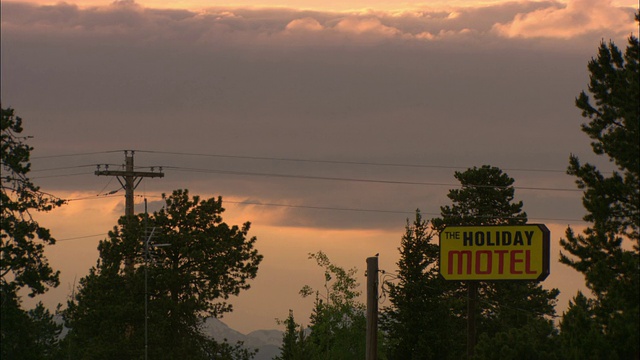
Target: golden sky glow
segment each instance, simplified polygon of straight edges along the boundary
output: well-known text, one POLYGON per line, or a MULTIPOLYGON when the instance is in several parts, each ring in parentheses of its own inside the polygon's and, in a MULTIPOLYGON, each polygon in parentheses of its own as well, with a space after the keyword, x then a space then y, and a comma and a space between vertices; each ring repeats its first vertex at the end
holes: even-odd
MULTIPOLYGON (((223 321, 244 334, 259 329, 276 328, 275 318, 284 319, 291 308, 297 316, 297 321, 308 326, 307 314, 311 313, 313 299, 302 299, 297 292, 306 284, 317 290, 322 288, 323 272, 313 261, 308 259, 308 254, 323 250, 334 263, 347 269, 355 266, 358 270, 357 278, 361 285, 367 283, 363 272, 366 268, 365 259, 377 253, 381 253, 379 268, 391 274, 396 271, 399 254, 397 250, 402 233, 401 228, 396 231, 377 229, 366 230, 340 229, 331 230, 301 227, 282 227, 270 225, 279 216, 287 216, 281 211, 264 211, 264 207, 240 206, 227 203, 223 219, 229 224, 240 224, 250 219, 253 225, 249 235, 258 237, 257 248, 264 258, 260 266, 257 279, 251 282, 252 288, 231 300, 235 309, 232 313, 225 314, 223 321)), ((90 267, 95 266, 98 255, 97 248, 98 242, 106 237, 106 232, 113 227, 124 208, 124 201, 120 196, 111 198, 80 201, 74 201, 50 213, 38 215, 39 221, 61 240, 54 246, 46 247, 47 256, 53 268, 61 271, 61 285, 34 299, 24 297, 25 304, 30 307, 36 301, 42 301, 51 308, 68 297, 80 278, 86 275, 90 267), (104 229, 104 235, 94 234, 97 229, 104 229), (75 237, 79 235, 99 235, 80 238, 75 237), (77 227, 79 219, 83 226, 77 227)), ((551 275, 542 283, 545 288, 561 288, 558 312, 562 311, 578 290, 586 291, 581 274, 552 260, 551 275)), ((557 224, 547 224, 552 234, 551 255, 554 259, 559 252, 558 240, 564 233, 567 225, 557 224)), ((95 194, 87 193, 60 193, 67 198, 91 198, 95 194)), ((572 226, 576 232, 581 231, 581 227, 572 226)), ((365 302, 365 294, 361 294, 361 301, 365 302)), ((382 302, 380 306, 388 306, 389 302, 382 302)), ((230 202, 238 199, 228 198, 230 202)))

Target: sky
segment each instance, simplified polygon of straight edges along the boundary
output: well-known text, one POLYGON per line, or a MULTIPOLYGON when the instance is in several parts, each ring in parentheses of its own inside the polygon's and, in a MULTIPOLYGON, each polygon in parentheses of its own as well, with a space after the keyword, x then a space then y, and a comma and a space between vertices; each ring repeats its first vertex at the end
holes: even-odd
POLYGON ((33 153, 31 177, 43 190, 72 201, 49 213, 36 215, 59 241, 46 252, 52 266, 61 271, 61 285, 38 299, 51 307, 66 301, 79 281, 98 260, 97 245, 124 212, 124 194, 115 179, 93 175, 97 164, 122 165, 125 150, 135 150, 135 166, 162 168, 166 177, 143 180, 136 190, 136 211, 142 212, 145 197, 152 212, 160 207, 160 195, 183 187, 202 197, 222 196, 226 211, 222 217, 229 224, 253 223, 249 234, 258 238, 257 249, 265 256, 251 289, 232 299, 234 311, 221 319, 240 332, 280 327, 274 319, 284 319, 293 308, 297 321, 307 325, 313 299, 301 299, 297 292, 306 284, 322 287, 322 272, 307 256, 322 249, 339 267, 356 268, 362 285, 367 257, 380 253, 380 268, 393 274, 404 226, 418 208, 426 219, 438 216, 440 206, 448 205, 447 190, 457 187, 453 172, 487 164, 499 167, 516 180, 516 200, 522 201, 532 223, 546 223, 552 234, 552 272, 542 285, 560 288, 559 314, 584 282, 581 275, 557 262, 560 250, 558 243, 568 225, 578 230, 585 226, 579 191, 565 171, 570 153, 610 171, 613 165, 593 155, 587 137, 579 129, 584 121, 573 100, 588 84, 587 64, 601 41, 611 40, 624 49, 628 35, 638 33, 633 17, 636 1, 577 0, 561 1, 266 1, 96 1, 2 1, 1 69, 2 107, 12 107, 22 119, 33 153))

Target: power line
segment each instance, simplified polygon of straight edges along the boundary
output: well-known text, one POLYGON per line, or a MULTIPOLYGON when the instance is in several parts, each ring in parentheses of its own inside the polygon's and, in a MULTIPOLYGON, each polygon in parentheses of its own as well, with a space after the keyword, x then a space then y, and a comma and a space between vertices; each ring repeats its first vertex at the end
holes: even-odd
POLYGON ((107 154, 112 153, 122 152, 124 150, 111 150, 111 151, 89 152, 83 153, 79 153, 61 154, 57 155, 37 156, 31 157, 32 160, 41 159, 59 158, 64 157, 86 156, 87 155, 107 154))
MULTIPOLYGON (((406 185, 439 186, 459 187, 459 184, 428 182, 419 182, 395 180, 384 180, 353 178, 312 176, 308 175, 296 175, 288 174, 266 173, 198 168, 190 168, 175 166, 154 166, 150 169, 161 168, 166 168, 181 171, 205 173, 212 173, 233 175, 292 178, 332 181, 343 181, 406 185)), ((240 159, 265 160, 295 162, 340 164, 397 167, 430 168, 465 169, 464 167, 435 165, 387 163, 347 161, 307 159, 280 157, 246 156, 234 155, 176 152, 137 150, 136 151, 144 153, 171 155, 212 157, 240 159)), ((554 191, 580 192, 583 190, 572 188, 534 187, 520 186, 515 186, 512 188, 521 190, 554 191)), ((513 168, 504 170, 515 171, 548 172, 564 172, 564 171, 552 169, 537 169, 513 168)), ((56 155, 42 158, 87 155, 119 152, 120 150, 98 152, 56 155)), ((77 173, 73 174, 65 174, 34 177, 34 179, 85 175, 87 173, 77 173)), ((33 171, 50 171, 85 167, 94 165, 81 165, 75 166, 35 170, 33 171)), ((477 187, 493 187, 486 185, 467 185, 477 187)))
MULTIPOLYGON (((340 181, 372 183, 403 185, 462 187, 462 185, 449 183, 427 182, 404 181, 398 180, 381 180, 356 178, 330 177, 303 175, 268 173, 251 172, 228 170, 211 169, 164 166, 163 169, 189 172, 219 174, 229 175, 250 176, 272 177, 281 178, 292 178, 313 180, 340 181)), ((552 191, 582 192, 582 189, 564 188, 534 187, 517 186, 511 186, 515 189, 522 190, 552 191)), ((488 188, 508 188, 508 186, 501 187, 489 185, 464 185, 469 187, 488 188)))
MULTIPOLYGON (((136 167, 139 168, 149 168, 153 169, 157 168, 164 169, 187 172, 217 174, 244 176, 254 176, 284 178, 292 178, 312 180, 358 182, 400 185, 435 186, 461 187, 463 185, 451 183, 425 182, 406 181, 398 180, 365 179, 361 178, 331 177, 304 175, 253 172, 217 169, 192 168, 173 166, 155 166, 153 167, 136 167)), ((517 190, 548 191, 581 192, 584 190, 573 188, 532 187, 524 186, 511 186, 517 190)), ((90 173, 83 172, 68 174, 48 175, 32 177, 34 179, 65 177, 85 175, 90 173)), ((508 186, 500 187, 489 185, 465 185, 463 186, 482 188, 506 188, 508 186)), ((38 170, 39 171, 77 168, 75 167, 67 167, 65 168, 57 168, 38 170)), ((79 167, 85 167, 88 165, 78 166, 79 167)))
POLYGON ((223 203, 228 203, 240 205, 270 206, 273 207, 298 208, 303 209, 326 210, 338 211, 359 212, 383 213, 404 214, 414 214, 414 212, 405 211, 389 210, 373 209, 351 208, 346 208, 327 206, 320 206, 298 205, 285 204, 269 203, 253 202, 245 201, 237 201, 223 200, 223 203))
POLYGON ((70 238, 56 239, 56 243, 59 242, 63 242, 76 240, 89 238, 109 235, 105 233, 101 233, 99 234, 88 235, 82 236, 72 237, 70 238))
POLYGON ((99 165, 95 173, 96 176, 115 176, 126 193, 125 216, 134 216, 134 191, 141 182, 143 178, 148 178, 165 177, 161 168, 159 172, 151 171, 153 172, 143 172, 135 171, 134 166, 134 157, 135 151, 130 151, 124 150, 126 167, 122 170, 109 170, 107 165, 106 170, 101 170, 99 165))
MULTIPOLYGON (((345 207, 329 206, 301 205, 274 203, 270 203, 250 201, 236 201, 223 199, 223 204, 226 203, 238 205, 250 205, 257 206, 278 207, 317 210, 323 210, 338 211, 353 212, 376 213, 398 214, 411 215, 416 213, 413 211, 394 210, 384 209, 347 208, 345 207)), ((528 220, 578 222, 584 223, 585 221, 581 219, 558 218, 528 217, 528 220)), ((66 201, 95 200, 107 197, 120 196, 118 195, 96 195, 96 196, 72 199, 66 199, 66 201)), ((423 214, 433 216, 440 216, 440 213, 420 211, 423 214)), ((146 197, 157 198, 162 198, 162 195, 145 195, 146 197)), ((475 216, 475 218, 490 218, 486 216, 475 216)), ((137 195, 137 197, 143 197, 143 195, 137 195)), ((504 219, 505 217, 499 217, 504 219)))
POLYGON ((114 178, 112 177, 107 183, 96 195, 96 196, 105 195, 114 194, 118 191, 121 189, 119 189, 109 192, 108 194, 103 194, 104 190, 110 185, 114 178))
MULTIPOLYGON (((252 176, 282 178, 290 178, 329 181, 339 181, 401 185, 428 186, 445 186, 457 189, 463 185, 458 184, 435 182, 426 182, 395 180, 319 176, 258 172, 253 172, 217 169, 192 168, 175 166, 164 166, 165 169, 188 172, 244 176, 252 176)), ((167 152, 137 150, 141 152, 163 154, 171 154, 193 156, 202 156, 285 161, 328 163, 385 166, 434 167, 441 166, 406 164, 372 163, 344 161, 316 160, 285 158, 206 154, 167 152)), ((264 203, 239 202, 227 201, 229 203, 234 203, 242 205, 268 206, 323 210, 405 214, 412 214, 412 212, 381 209, 371 209, 347 208, 331 206, 299 205, 264 203)), ((581 189, 569 188, 513 186, 514 189, 525 190, 582 192, 581 189)), ((114 192, 101 195, 103 190, 95 196, 70 199, 66 201, 74 201, 105 198, 114 196, 114 192)), ((51 171, 96 166, 86 164, 82 165, 35 170, 36 171, 51 171)), ((76 173, 74 174, 66 174, 43 176, 33 178, 48 178, 84 175, 88 173, 76 173)), ((56 155, 59 156, 70 156, 113 153, 118 151, 107 151, 90 153, 56 155)), ((542 220, 548 220, 578 222, 583 220, 571 219, 538 218, 542 220)), ((468 185, 473 187, 492 188, 496 186, 482 185, 468 185)), ((535 169, 520 169, 535 171, 535 169)), ((444 167, 448 168, 458 168, 456 167, 444 167)), ((436 216, 440 214, 430 214, 436 216)), ((112 165, 116 167, 121 165, 112 165)))
MULTIPOLYGON (((261 160, 277 161, 292 162, 319 163, 333 164, 356 165, 395 167, 424 168, 459 169, 466 169, 469 167, 438 165, 417 164, 399 163, 385 163, 373 162, 351 161, 329 160, 307 159, 298 158, 278 157, 252 156, 233 155, 178 152, 153 151, 145 150, 135 150, 143 153, 160 154, 173 155, 190 156, 211 157, 238 159, 261 160)), ((538 172, 545 172, 566 173, 566 170, 550 169, 538 169, 516 168, 505 168, 502 170, 509 171, 538 172)))
MULTIPOLYGON (((389 210, 375 209, 349 208, 345 208, 329 206, 318 206, 298 205, 256 202, 223 200, 223 203, 228 203, 240 205, 246 205, 267 206, 280 207, 295 208, 308 209, 323 210, 340 211, 363 212, 382 213, 403 214, 407 214, 411 215, 416 213, 413 211, 389 210)), ((580 222, 586 222, 580 219, 558 218, 547 218, 535 217, 529 218, 528 216, 528 220, 540 220, 544 221, 549 220, 557 221, 580 222)), ((423 214, 433 216, 441 216, 441 213, 427 212, 420 211, 423 214)), ((491 218, 487 216, 476 216, 473 218, 491 218)), ((501 219, 506 219, 509 217, 500 216, 501 219)))
POLYGON ((80 173, 63 174, 53 175, 47 175, 32 177, 29 178, 32 179, 40 179, 49 178, 68 177, 84 175, 88 175, 93 173, 87 172, 82 172, 80 173))
MULTIPOLYGON (((71 166, 52 168, 40 169, 36 169, 30 170, 31 173, 36 172, 51 171, 64 170, 80 168, 91 167, 95 167, 99 164, 87 164, 83 165, 71 166)), ((113 166, 120 166, 120 164, 108 164, 106 165, 113 166)), ((103 165, 105 164, 101 164, 99 165, 103 165)))
MULTIPOLYGON (((311 159, 300 158, 239 155, 226 154, 204 153, 177 152, 146 150, 132 150, 141 153, 186 156, 206 157, 236 159, 291 162, 308 163, 340 164, 345 165, 377 166, 382 167, 430 168, 445 169, 456 169, 465 170, 470 167, 428 164, 402 163, 373 162, 361 161, 335 160, 311 159)), ((112 150, 108 151, 77 153, 32 157, 32 159, 42 159, 79 156, 115 153, 126 151, 124 150, 112 150)), ((502 170, 507 171, 534 172, 566 173, 566 170, 562 169, 526 168, 502 168, 502 170)))
POLYGON ((74 201, 93 200, 97 200, 99 199, 119 196, 121 195, 115 195, 115 191, 110 193, 104 194, 99 194, 92 196, 83 197, 77 198, 65 199, 65 201, 69 202, 74 201))
MULTIPOLYGON (((223 203, 227 203, 241 205, 265 206, 276 207, 297 208, 319 210, 343 211, 360 212, 386 213, 403 214, 413 214, 416 212, 393 210, 367 209, 353 208, 326 207, 320 206, 293 205, 289 204, 266 203, 223 200, 223 203)), ((108 235, 105 233, 101 233, 99 234, 87 235, 60 239, 56 239, 56 242, 61 242, 108 235)), ((532 217, 527 220, 549 220, 558 221, 581 222, 585 222, 584 220, 572 219, 550 218, 544 218, 532 217)), ((440 216, 439 213, 421 212, 422 214, 434 216, 440 216)), ((78 199, 70 199, 66 201, 79 200, 86 200, 90 198, 82 198, 78 199)), ((148 197, 155 197, 159 198, 162 196, 156 195, 148 195, 148 197)))

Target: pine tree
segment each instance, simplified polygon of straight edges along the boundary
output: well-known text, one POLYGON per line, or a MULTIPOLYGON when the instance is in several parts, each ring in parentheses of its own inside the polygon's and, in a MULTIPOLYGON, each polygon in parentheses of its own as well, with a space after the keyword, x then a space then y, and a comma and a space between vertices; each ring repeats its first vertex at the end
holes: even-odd
POLYGON ((560 325, 559 345, 561 358, 569 360, 596 359, 608 358, 610 355, 602 332, 602 328, 596 323, 593 311, 593 300, 587 298, 582 292, 579 292, 570 303, 568 309, 563 315, 560 325))
POLYGON ((450 296, 458 284, 449 283, 439 276, 437 265, 439 250, 436 240, 438 235, 431 229, 428 221, 424 220, 418 209, 412 224, 407 220, 405 232, 401 240, 397 279, 383 284, 387 289, 391 305, 382 310, 381 328, 386 335, 386 354, 389 359, 405 360, 418 359, 460 359, 464 351, 464 345, 453 334, 464 334, 465 322, 456 315, 465 305, 459 298, 450 296))
POLYGON ((522 211, 523 201, 514 202, 515 192, 513 185, 515 180, 504 173, 498 168, 485 165, 479 168, 475 167, 462 172, 455 171, 454 177, 460 182, 461 189, 452 189, 447 196, 452 202, 451 206, 447 205, 441 207, 441 217, 432 219, 432 223, 435 229, 441 231, 445 226, 464 225, 511 225, 526 224, 528 215, 522 211))
POLYGON ((2 350, 0 358, 4 359, 55 360, 59 359, 61 354, 59 337, 62 330, 62 325, 55 322, 52 314, 39 302, 35 308, 26 311, 21 308, 19 296, 13 294, 13 296, 3 298, 2 306, 2 350))
MULTIPOLYGON (((583 91, 576 100, 576 105, 589 122, 582 125, 582 131, 592 139, 592 150, 596 154, 607 158, 618 168, 608 176, 589 163, 584 164, 574 155, 570 156, 569 174, 575 176, 577 186, 584 190, 583 205, 588 212, 583 219, 591 224, 582 234, 577 234, 569 227, 566 232, 566 239, 560 240, 565 252, 561 253, 561 261, 584 274, 587 286, 594 297, 593 302, 584 303, 581 298, 576 297, 573 302, 586 308, 584 312, 594 320, 604 340, 597 342, 605 345, 610 358, 631 359, 640 357, 640 329, 638 325, 640 296, 640 147, 640 123, 639 42, 636 37, 630 36, 624 55, 613 42, 600 44, 597 57, 588 62, 590 77, 588 89, 590 95, 583 91)), ((577 327, 564 327, 563 332, 572 331, 577 327)))
POLYGON ((273 360, 307 360, 312 356, 307 349, 307 338, 303 329, 302 326, 296 323, 292 310, 289 310, 289 314, 286 320, 283 322, 285 326, 285 331, 283 335, 283 341, 280 349, 282 353, 273 360))
POLYGON ((32 212, 49 211, 58 206, 62 205, 64 201, 42 191, 28 178, 30 154, 33 148, 25 143, 26 137, 22 136, 22 119, 14 114, 14 109, 1 109, 1 164, 2 168, 0 202, 2 213, 0 220, 0 248, 2 255, 0 259, 1 288, 3 294, 7 291, 12 292, 27 286, 30 290, 30 296, 44 293, 48 287, 56 287, 59 283, 59 273, 51 268, 44 254, 44 246, 48 244, 53 245, 55 241, 48 229, 40 226, 32 217, 32 212))
POLYGON ((44 254, 45 245, 55 245, 55 240, 48 229, 39 225, 32 217, 34 212, 47 212, 63 204, 63 200, 44 192, 29 179, 31 147, 25 142, 29 137, 23 135, 22 119, 10 108, 1 108, 0 137, 1 148, 0 205, 0 303, 1 307, 0 324, 1 348, 0 357, 9 359, 50 358, 57 347, 57 336, 59 329, 55 325, 51 314, 40 303, 32 311, 26 311, 21 308, 20 289, 29 289, 29 296, 33 297, 59 285, 59 271, 53 270, 44 254))
MULTIPOLYGON (((145 243, 151 235, 144 230, 154 228, 153 244, 167 245, 162 247, 152 247, 152 260, 148 264, 148 291, 149 357, 155 359, 174 359, 178 358, 203 359, 233 353, 233 346, 217 344, 200 332, 200 327, 204 318, 211 316, 219 317, 233 309, 226 301, 229 297, 249 288, 248 281, 256 276, 262 257, 254 248, 256 238, 246 238, 251 224, 246 223, 241 227, 228 225, 222 221, 222 200, 213 198, 204 200, 197 196, 190 197, 187 190, 175 190, 171 196, 163 196, 166 206, 147 218, 142 213, 134 218, 121 217, 118 225, 99 246, 100 256, 98 263, 80 283, 79 291, 69 303, 65 315, 67 326, 71 328, 68 346, 74 356, 92 359, 137 359, 144 353, 145 243), (133 258, 134 268, 124 265, 133 258)), ((242 358, 252 354, 244 352, 223 359, 242 358)))
MULTIPOLYGON (((478 299, 478 332, 480 341, 491 341, 498 333, 507 333, 513 329, 532 327, 537 329, 538 336, 536 341, 543 342, 553 336, 553 327, 550 318, 555 316, 555 306, 559 292, 557 289, 545 290, 538 282, 524 281, 513 281, 491 282, 486 281, 477 283, 478 299)), ((479 168, 475 167, 463 172, 456 172, 454 176, 461 182, 461 189, 451 189, 448 195, 453 204, 441 207, 441 218, 436 218, 431 221, 435 229, 442 230, 445 226, 460 225, 511 225, 526 224, 528 215, 522 210, 523 202, 514 202, 515 190, 513 186, 515 180, 497 168, 486 165, 479 168)), ((463 293, 461 287, 452 292, 452 296, 460 297, 463 293)), ((467 317, 466 310, 458 314, 462 319, 467 317)))

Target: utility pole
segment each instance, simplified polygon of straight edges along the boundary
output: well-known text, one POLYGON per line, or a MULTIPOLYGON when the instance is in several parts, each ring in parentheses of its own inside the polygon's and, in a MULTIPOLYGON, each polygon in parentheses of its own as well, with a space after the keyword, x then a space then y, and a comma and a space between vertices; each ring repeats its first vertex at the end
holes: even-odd
POLYGON ((367 268, 367 303, 366 314, 367 318, 366 327, 366 360, 377 360, 377 337, 378 303, 378 256, 366 258, 367 268))
POLYGON ((105 170, 100 170, 100 164, 95 172, 95 175, 100 176, 115 176, 125 191, 125 216, 129 217, 134 215, 134 191, 142 180, 143 178, 164 177, 164 174, 161 167, 158 172, 151 171, 149 172, 134 171, 134 151, 125 150, 125 170, 109 170, 108 165, 105 165, 105 170))
MULTIPOLYGON (((125 215, 128 220, 132 219, 134 215, 134 191, 142 180, 143 178, 164 177, 164 174, 161 167, 156 173, 152 167, 151 172, 134 171, 134 150, 129 151, 125 150, 125 170, 109 170, 108 165, 105 165, 105 170, 100 170, 100 164, 95 172, 95 175, 100 176, 115 176, 125 191, 125 215)), ((125 254, 125 269, 132 271, 133 269, 133 254, 125 254)))

